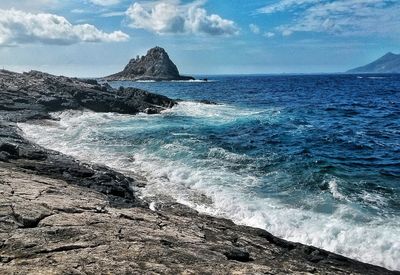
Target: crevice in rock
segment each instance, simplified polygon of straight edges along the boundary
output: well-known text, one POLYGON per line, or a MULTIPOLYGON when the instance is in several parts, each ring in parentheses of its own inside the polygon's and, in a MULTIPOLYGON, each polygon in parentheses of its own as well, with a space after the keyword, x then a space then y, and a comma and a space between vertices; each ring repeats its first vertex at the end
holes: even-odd
POLYGON ((117 217, 122 218, 133 221, 145 221, 145 219, 143 218, 137 218, 129 216, 125 214, 121 214, 117 217))
POLYGON ((164 221, 161 221, 157 223, 157 227, 158 226, 160 230, 163 230, 164 227, 168 226, 168 224, 163 222, 164 221))
MULTIPOLYGON (((59 247, 52 249, 43 250, 38 252, 37 254, 45 254, 59 252, 66 252, 68 251, 81 249, 92 248, 96 247, 97 246, 79 245, 71 244, 73 245, 67 245, 59 247)), ((101 245, 96 245, 99 246, 101 245)))
POLYGON ((48 217, 53 215, 55 213, 47 214, 42 213, 37 217, 25 217, 21 215, 16 212, 13 205, 11 203, 10 207, 12 211, 11 214, 11 215, 13 218, 17 223, 20 229, 21 228, 33 228, 37 227, 42 220, 48 217))

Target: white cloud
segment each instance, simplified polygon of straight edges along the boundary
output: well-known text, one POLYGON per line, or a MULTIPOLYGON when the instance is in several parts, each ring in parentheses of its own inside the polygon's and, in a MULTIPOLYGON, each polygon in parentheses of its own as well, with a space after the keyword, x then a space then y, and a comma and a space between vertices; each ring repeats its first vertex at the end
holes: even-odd
POLYGON ((78 14, 82 14, 88 12, 86 10, 82 9, 75 9, 71 10, 71 13, 78 14))
POLYGON ((107 33, 98 29, 94 25, 84 24, 73 25, 65 18, 57 15, 45 13, 34 14, 12 9, 8 10, 0 9, 0 45, 13 45, 39 42, 49 44, 72 44, 82 42, 113 42, 126 41, 130 36, 120 31, 116 31, 111 33, 107 33))
POLYGON ((271 32, 265 32, 263 35, 264 37, 271 38, 275 36, 275 33, 271 32))
POLYGON ((62 4, 60 0, 1 0, 0 3, 0 9, 9 9, 14 8, 14 9, 30 11, 46 10, 50 10, 55 8, 62 4))
POLYGON ((249 27, 250 31, 254 33, 254 34, 258 34, 260 33, 260 29, 259 26, 258 26, 255 24, 250 24, 249 27))
POLYGON ((260 13, 264 13, 268 14, 282 11, 286 10, 295 6, 299 6, 312 3, 317 3, 322 1, 320 0, 281 0, 276 3, 265 6, 256 11, 260 13))
POLYGON ((238 35, 239 29, 233 21, 221 18, 218 14, 208 14, 206 10, 202 7, 205 1, 197 1, 187 4, 183 4, 178 0, 171 0, 169 1, 161 1, 141 3, 135 2, 129 8, 126 13, 129 20, 129 25, 133 28, 140 28, 160 34, 171 34, 175 33, 188 34, 230 35, 238 35))
POLYGON ((121 0, 89 0, 91 3, 102 6, 106 6, 115 5, 121 2, 119 1, 121 0))
POLYGON ((378 35, 384 37, 399 37, 400 33, 400 1, 396 0, 317 0, 284 0, 265 7, 257 11, 265 13, 272 13, 284 11, 290 11, 293 6, 301 6, 301 9, 296 10, 293 23, 282 25, 275 29, 283 34, 282 35, 287 36, 297 32, 318 32, 346 36, 365 36, 378 35))
POLYGON ((118 17, 125 16, 125 12, 123 10, 122 12, 118 11, 113 11, 115 12, 107 12, 100 15, 100 17, 118 17))
POLYGON ((254 24, 250 24, 249 27, 250 31, 255 34, 262 34, 262 36, 269 38, 271 38, 275 36, 275 33, 273 32, 262 32, 262 31, 258 25, 254 24))

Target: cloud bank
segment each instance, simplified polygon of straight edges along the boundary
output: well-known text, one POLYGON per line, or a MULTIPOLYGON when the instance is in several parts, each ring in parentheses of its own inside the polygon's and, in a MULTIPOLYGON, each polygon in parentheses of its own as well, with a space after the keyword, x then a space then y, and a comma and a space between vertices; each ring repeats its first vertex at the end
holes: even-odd
POLYGON ((73 25, 64 17, 52 14, 44 13, 34 14, 12 9, 8 10, 0 9, 0 45, 5 46, 32 43, 57 44, 65 45, 83 42, 115 42, 126 41, 130 36, 120 31, 116 31, 111 33, 107 33, 98 29, 94 25, 84 24, 73 25))
POLYGON ((296 32, 316 32, 347 36, 363 36, 378 35, 384 37, 395 37, 400 35, 400 1, 396 0, 299 0, 282 0, 270 5, 258 9, 258 13, 271 14, 281 12, 293 12, 294 18, 292 23, 279 26, 276 30, 281 32, 284 35, 290 35, 296 32))
POLYGON ((262 13, 271 14, 277 12, 283 11, 294 7, 297 6, 301 6, 306 4, 315 3, 321 2, 321 0, 281 0, 276 3, 265 6, 257 10, 258 13, 262 13))
POLYGON ((219 35, 235 35, 239 33, 239 29, 233 21, 221 18, 218 14, 209 14, 203 7, 204 1, 196 1, 189 4, 183 4, 178 0, 172 1, 161 1, 141 3, 137 2, 133 3, 126 12, 129 22, 129 26, 133 28, 144 29, 159 34, 196 34, 219 35))
POLYGON ((10 9, 12 8, 20 10, 30 11, 45 10, 52 9, 59 6, 61 4, 61 0, 1 0, 0 3, 0 9, 10 9))

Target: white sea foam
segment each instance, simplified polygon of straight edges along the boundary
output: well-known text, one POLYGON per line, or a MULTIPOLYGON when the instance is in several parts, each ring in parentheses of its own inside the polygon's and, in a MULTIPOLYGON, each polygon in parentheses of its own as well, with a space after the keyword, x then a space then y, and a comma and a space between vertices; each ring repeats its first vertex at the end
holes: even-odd
POLYGON ((376 209, 380 209, 381 207, 385 207, 387 204, 387 199, 382 196, 382 195, 374 193, 363 191, 362 194, 361 198, 372 207, 376 209))
POLYGON ((167 110, 162 113, 166 114, 170 113, 173 114, 177 114, 180 116, 196 118, 202 119, 206 119, 210 123, 224 123, 236 121, 238 119, 242 118, 262 116, 265 112, 269 112, 271 120, 279 115, 279 109, 263 110, 264 111, 243 108, 239 108, 229 105, 222 104, 218 105, 209 104, 205 104, 197 102, 180 102, 176 107, 167 110))
POLYGON ((149 209, 153 211, 156 211, 156 203, 155 202, 151 202, 149 205, 149 209))
POLYGON ((370 76, 372 77, 367 77, 370 79, 385 79, 386 77, 370 76))
POLYGON ((384 79, 388 77, 378 76, 366 76, 368 77, 357 76, 358 79, 368 78, 369 79, 384 79))
MULTIPOLYGON (((141 115, 133 117, 127 115, 103 114, 88 112, 65 112, 52 114, 60 121, 36 125, 24 123, 19 125, 29 138, 46 147, 60 151, 86 161, 102 163, 126 173, 134 171, 143 175, 148 179, 148 185, 142 192, 143 197, 171 196, 179 202, 190 206, 202 212, 233 219, 237 223, 263 228, 286 239, 316 246, 367 262, 393 269, 400 269, 400 220, 396 217, 376 217, 372 219, 352 206, 340 191, 340 180, 333 178, 328 180, 329 191, 338 202, 336 208, 330 213, 317 212, 288 204, 276 198, 262 196, 252 190, 262 183, 260 178, 251 174, 228 169, 224 164, 249 160, 247 156, 233 153, 219 147, 208 148, 207 158, 203 159, 179 158, 180 154, 193 154, 191 145, 175 142, 160 145, 155 141, 132 149, 129 141, 106 142, 97 138, 99 130, 113 132, 129 129, 137 131, 154 126, 151 121, 170 115, 190 117, 206 118, 210 124, 228 123, 245 117, 263 115, 258 111, 241 109, 226 105, 207 105, 190 102, 184 102, 160 115, 153 116, 141 115), (155 151, 149 150, 152 145, 159 145, 159 149, 155 151), (112 126, 115 121, 121 122, 117 129, 112 126), (166 154, 170 157, 165 159, 161 154, 166 154)), ((193 144, 203 142, 194 136, 185 137, 186 133, 175 133, 190 140, 193 144)), ((278 119, 279 110, 269 110, 271 119, 278 119)), ((266 176, 279 177, 281 171, 274 171, 266 176)), ((364 200, 380 200, 366 193, 364 200)), ((324 197, 316 197, 309 204, 321 201, 324 197)), ((155 208, 155 204, 151 204, 151 208, 155 208)))
POLYGON ((194 79, 190 80, 172 80, 171 82, 187 83, 204 83, 211 82, 215 82, 218 80, 213 80, 197 79, 192 80, 194 79))
POLYGON ((331 178, 328 183, 329 189, 332 194, 334 198, 341 200, 344 200, 345 198, 345 196, 340 193, 338 189, 338 179, 336 178, 331 178))

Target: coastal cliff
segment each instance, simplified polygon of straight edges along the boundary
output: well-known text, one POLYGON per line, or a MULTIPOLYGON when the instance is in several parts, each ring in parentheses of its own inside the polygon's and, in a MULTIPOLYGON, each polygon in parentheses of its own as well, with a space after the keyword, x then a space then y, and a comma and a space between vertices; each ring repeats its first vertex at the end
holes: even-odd
POLYGON ((118 73, 105 77, 106 80, 128 80, 132 81, 145 80, 164 81, 177 80, 192 80, 195 78, 188 76, 181 76, 176 65, 172 62, 167 53, 163 48, 159 47, 155 47, 147 51, 146 55, 141 57, 137 56, 135 59, 131 59, 124 69, 124 70, 118 73))
POLYGON ((216 274, 372 274, 400 274, 379 267, 363 263, 313 247, 282 240, 263 230, 235 224, 229 220, 203 215, 181 204, 161 200, 151 204, 139 196, 140 190, 146 183, 146 179, 136 174, 127 176, 100 165, 84 163, 55 151, 48 150, 27 140, 15 122, 51 123, 51 111, 87 109, 98 112, 114 112, 134 115, 139 112, 156 113, 178 104, 174 100, 137 89, 124 89, 116 90, 107 85, 100 85, 96 81, 54 76, 38 72, 19 74, 1 70, 0 77, 0 274, 216 274))

